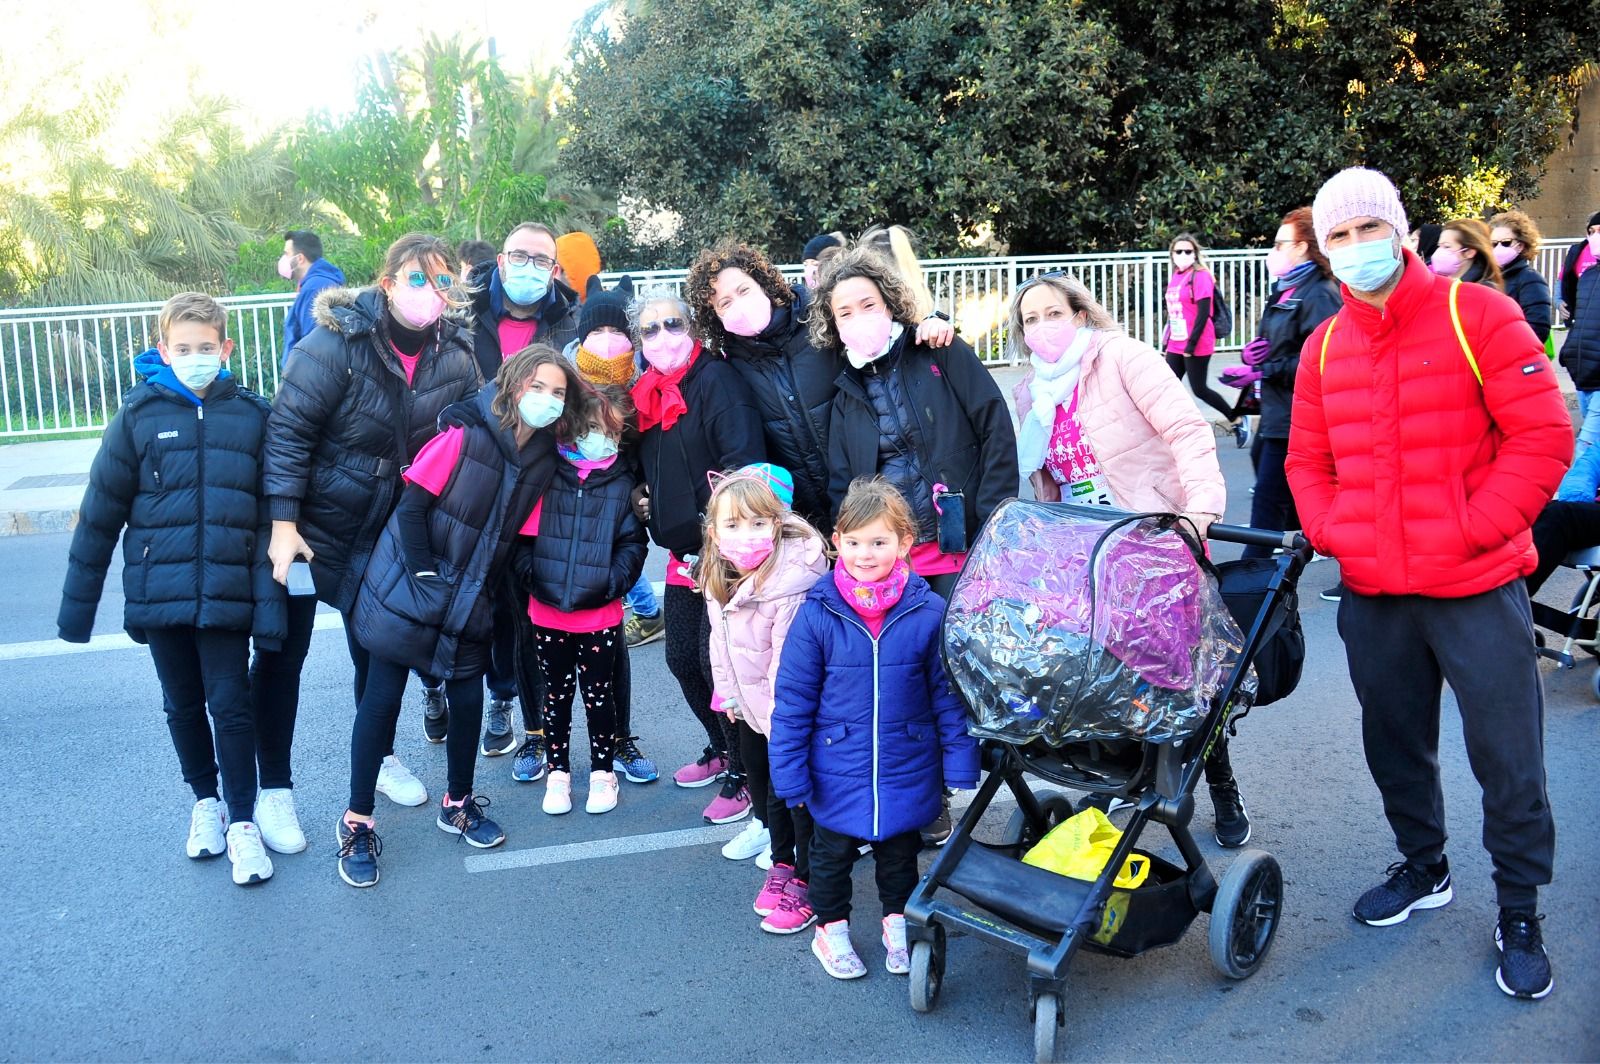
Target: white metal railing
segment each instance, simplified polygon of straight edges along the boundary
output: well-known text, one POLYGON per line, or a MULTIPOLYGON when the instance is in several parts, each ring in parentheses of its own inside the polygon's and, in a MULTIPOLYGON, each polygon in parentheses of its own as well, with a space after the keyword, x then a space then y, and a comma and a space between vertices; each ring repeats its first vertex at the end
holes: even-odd
MULTIPOLYGON (((0 311, 0 438, 39 438, 103 430, 135 379, 132 360, 156 343, 160 302, 0 311)), ((1165 323, 1164 291, 1171 272, 1164 250, 1123 253, 939 259, 923 260, 923 270, 937 308, 948 314, 985 363, 1008 363, 1005 320, 1012 293, 1025 280, 1040 273, 1064 269, 1077 275, 1134 337, 1155 344, 1165 323)), ((243 385, 269 397, 276 391, 282 347, 282 325, 292 294, 222 298, 235 347, 229 366, 243 385)), ((1253 336, 1271 282, 1264 268, 1265 249, 1206 251, 1207 260, 1233 310, 1234 333, 1219 339, 1219 350, 1236 349, 1253 336)), ((1573 238, 1545 241, 1535 264, 1556 290, 1555 278, 1573 238)), ((687 270, 631 271, 637 289, 654 284, 680 289, 687 270)), ((779 267, 793 281, 802 275, 798 264, 779 267)), ((607 273, 606 282, 613 283, 623 274, 607 273)))

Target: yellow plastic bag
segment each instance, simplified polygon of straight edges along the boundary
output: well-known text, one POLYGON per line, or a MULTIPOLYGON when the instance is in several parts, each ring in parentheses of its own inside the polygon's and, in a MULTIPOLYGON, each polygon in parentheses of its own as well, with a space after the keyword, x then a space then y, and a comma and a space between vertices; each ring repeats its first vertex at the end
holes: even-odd
MULTIPOLYGON (((1091 881, 1097 878, 1113 854, 1122 833, 1100 809, 1091 806, 1074 815, 1051 831, 1022 858, 1024 862, 1068 877, 1091 881)), ((1130 889, 1140 886, 1149 874, 1150 860, 1135 851, 1125 859, 1114 882, 1115 887, 1130 889)))

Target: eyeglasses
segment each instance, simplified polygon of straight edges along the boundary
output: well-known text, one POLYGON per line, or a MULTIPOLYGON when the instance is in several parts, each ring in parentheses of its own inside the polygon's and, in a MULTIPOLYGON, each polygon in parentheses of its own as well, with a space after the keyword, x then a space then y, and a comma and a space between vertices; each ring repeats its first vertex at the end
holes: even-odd
POLYGON ((191 348, 187 345, 179 345, 171 346, 166 349, 168 354, 173 357, 185 357, 195 354, 209 357, 220 356, 222 350, 221 346, 212 344, 204 344, 197 348, 191 348))
POLYGON ((678 336, 684 334, 688 328, 688 322, 681 317, 673 316, 660 321, 642 325, 639 330, 641 339, 646 340, 654 338, 663 330, 672 335, 678 336))
POLYGON ((505 253, 507 264, 518 266, 532 265, 541 270, 553 270, 557 264, 555 259, 541 253, 530 254, 521 250, 514 250, 505 253))
MULTIPOLYGON (((429 276, 424 271, 416 270, 408 273, 404 279, 409 287, 420 289, 430 284, 429 276)), ((455 280, 452 276, 446 273, 440 273, 431 279, 434 286, 441 290, 448 289, 454 286, 455 280)))
POLYGON ((1194 256, 1195 252, 1189 249, 1177 249, 1172 252, 1173 257, 1190 257, 1194 256))
POLYGON ((1505 247, 1507 248, 1515 246, 1519 241, 1513 239, 1511 240, 1497 240, 1493 241, 1493 246, 1498 247, 1505 247))

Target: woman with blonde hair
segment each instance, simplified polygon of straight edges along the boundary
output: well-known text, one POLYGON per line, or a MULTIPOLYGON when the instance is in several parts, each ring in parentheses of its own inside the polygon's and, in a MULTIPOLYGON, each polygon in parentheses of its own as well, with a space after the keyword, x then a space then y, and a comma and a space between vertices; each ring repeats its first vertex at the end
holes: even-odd
POLYGON ((1470 283, 1484 284, 1501 291, 1505 290, 1501 269, 1493 255, 1489 227, 1477 219, 1455 219, 1445 224, 1440 235, 1438 246, 1429 262, 1430 269, 1436 274, 1470 283))
POLYGON ((1541 234, 1533 220, 1522 211, 1507 211, 1495 215, 1489 220, 1492 257, 1501 270, 1506 293, 1518 302, 1529 325, 1541 341, 1547 343, 1547 352, 1553 354, 1549 341, 1552 325, 1552 293, 1549 285, 1533 264, 1541 241, 1541 234))
POLYGON ((1244 419, 1236 416, 1232 406, 1208 384, 1209 360, 1216 347, 1214 322, 1217 295, 1214 277, 1207 267, 1201 246, 1195 235, 1185 232, 1177 235, 1168 247, 1173 271, 1164 295, 1169 321, 1163 333, 1162 346, 1170 371, 1180 379, 1186 376, 1195 397, 1225 415, 1241 447, 1249 441, 1244 419))

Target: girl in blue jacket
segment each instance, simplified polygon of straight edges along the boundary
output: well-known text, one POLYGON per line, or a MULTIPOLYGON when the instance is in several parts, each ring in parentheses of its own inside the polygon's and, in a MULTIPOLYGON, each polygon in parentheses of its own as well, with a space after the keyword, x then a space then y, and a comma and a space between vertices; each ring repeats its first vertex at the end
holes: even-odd
POLYGON ((939 815, 944 787, 974 788, 978 781, 977 746, 966 730, 965 712, 948 684, 938 649, 945 602, 908 566, 917 528, 905 499, 883 478, 855 480, 838 510, 833 541, 840 558, 832 579, 819 580, 796 616, 780 659, 769 753, 773 790, 792 807, 808 809, 814 822, 809 899, 818 920, 811 948, 829 974, 840 979, 859 978, 866 970, 849 937, 852 866, 863 841, 872 845, 883 912, 882 935, 889 973, 909 972, 903 909, 918 879, 919 829, 939 815))

